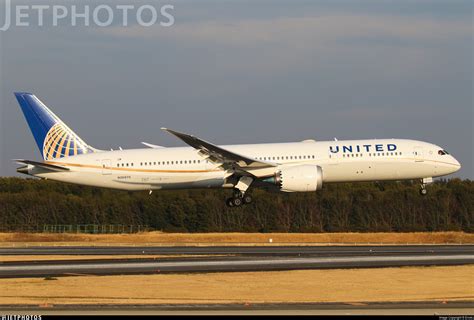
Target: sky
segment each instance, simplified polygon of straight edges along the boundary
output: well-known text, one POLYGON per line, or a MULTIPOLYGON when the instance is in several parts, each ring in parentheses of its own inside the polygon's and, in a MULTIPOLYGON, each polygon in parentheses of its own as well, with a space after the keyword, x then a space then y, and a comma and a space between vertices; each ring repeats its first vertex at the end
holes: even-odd
MULTIPOLYGON (((174 25, 166 27, 156 24, 147 28, 132 20, 125 28, 117 18, 107 27, 72 25, 65 20, 57 26, 46 23, 40 28, 32 16, 29 27, 15 26, 0 34, 0 176, 16 176, 16 164, 10 159, 40 160, 41 156, 13 94, 16 90, 33 92, 90 145, 101 149, 140 148, 142 141, 165 146, 183 146, 182 142, 160 130, 162 126, 191 133, 218 144, 281 142, 298 141, 311 138, 316 140, 386 138, 409 138, 438 144, 455 156, 464 166, 453 176, 474 179, 473 112, 473 1, 398 0, 394 1, 239 0, 163 1, 148 0, 112 1, 73 1, 92 6, 104 4, 173 5, 174 25)), ((72 1, 14 1, 26 4, 64 4, 72 1)), ((0 0, 0 25, 5 21, 5 0, 0 0)), ((44 20, 52 21, 48 11, 44 20)))

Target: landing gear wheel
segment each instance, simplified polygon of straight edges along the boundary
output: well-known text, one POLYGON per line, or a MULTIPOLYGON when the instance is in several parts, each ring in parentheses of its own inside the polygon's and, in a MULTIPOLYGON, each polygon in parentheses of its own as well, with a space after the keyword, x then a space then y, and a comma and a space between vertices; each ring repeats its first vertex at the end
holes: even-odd
POLYGON ((250 204, 253 200, 253 198, 249 195, 245 195, 243 198, 243 203, 246 204, 250 204))
POLYGON ((232 197, 232 202, 233 206, 237 207, 241 206, 243 202, 242 199, 243 198, 237 197, 233 198, 232 197))
POLYGON ((423 196, 427 195, 427 189, 423 187, 423 188, 420 189, 420 194, 423 196))
POLYGON ((234 207, 233 198, 228 198, 226 201, 226 205, 229 207, 234 207))

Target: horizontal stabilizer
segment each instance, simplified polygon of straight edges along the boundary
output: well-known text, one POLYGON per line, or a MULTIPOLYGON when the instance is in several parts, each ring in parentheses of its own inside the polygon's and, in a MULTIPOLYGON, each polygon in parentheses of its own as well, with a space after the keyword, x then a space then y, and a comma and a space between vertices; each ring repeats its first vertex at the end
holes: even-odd
POLYGON ((165 148, 167 147, 152 144, 145 142, 140 142, 144 145, 150 148, 155 149, 160 149, 165 148))
POLYGON ((70 169, 65 167, 54 165, 53 165, 46 163, 39 162, 28 160, 19 159, 15 159, 14 161, 20 164, 28 165, 32 165, 44 169, 55 172, 62 172, 69 171, 70 169))

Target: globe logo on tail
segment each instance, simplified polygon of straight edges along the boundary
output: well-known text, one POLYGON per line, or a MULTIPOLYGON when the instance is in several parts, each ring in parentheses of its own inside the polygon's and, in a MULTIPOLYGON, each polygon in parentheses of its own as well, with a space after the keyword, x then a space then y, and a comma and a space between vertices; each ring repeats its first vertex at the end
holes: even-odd
POLYGON ((69 128, 65 127, 62 123, 57 123, 51 127, 46 136, 44 140, 43 151, 43 156, 45 160, 50 160, 92 152, 94 151, 73 132, 69 128))

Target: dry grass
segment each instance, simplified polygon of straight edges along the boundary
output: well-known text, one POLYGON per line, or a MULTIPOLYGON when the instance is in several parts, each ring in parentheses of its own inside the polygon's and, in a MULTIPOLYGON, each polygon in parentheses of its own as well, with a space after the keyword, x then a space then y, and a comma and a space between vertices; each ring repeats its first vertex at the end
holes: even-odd
POLYGON ((252 244, 270 244, 270 238, 273 244, 342 244, 346 243, 355 244, 364 244, 368 243, 381 244, 443 244, 447 243, 458 244, 474 243, 474 234, 459 232, 385 233, 270 233, 266 234, 258 233, 178 233, 144 232, 146 233, 130 234, 94 235, 84 234, 59 234, 37 233, 0 233, 0 246, 25 245, 50 245, 54 244, 61 245, 95 245, 100 244, 157 245, 171 245, 175 244, 188 245, 195 245, 204 244, 208 245, 217 244, 236 245, 243 244, 247 245, 252 244))
POLYGON ((268 272, 192 274, 170 275, 107 276, 97 277, 90 276, 58 278, 54 281, 47 281, 40 278, 0 279, 0 300, 2 304, 36 304, 40 305, 79 304, 102 304, 219 303, 267 303, 290 302, 336 302, 355 303, 393 301, 442 301, 467 300, 474 301, 474 266, 452 266, 448 267, 416 267, 342 270, 323 270, 268 272))

